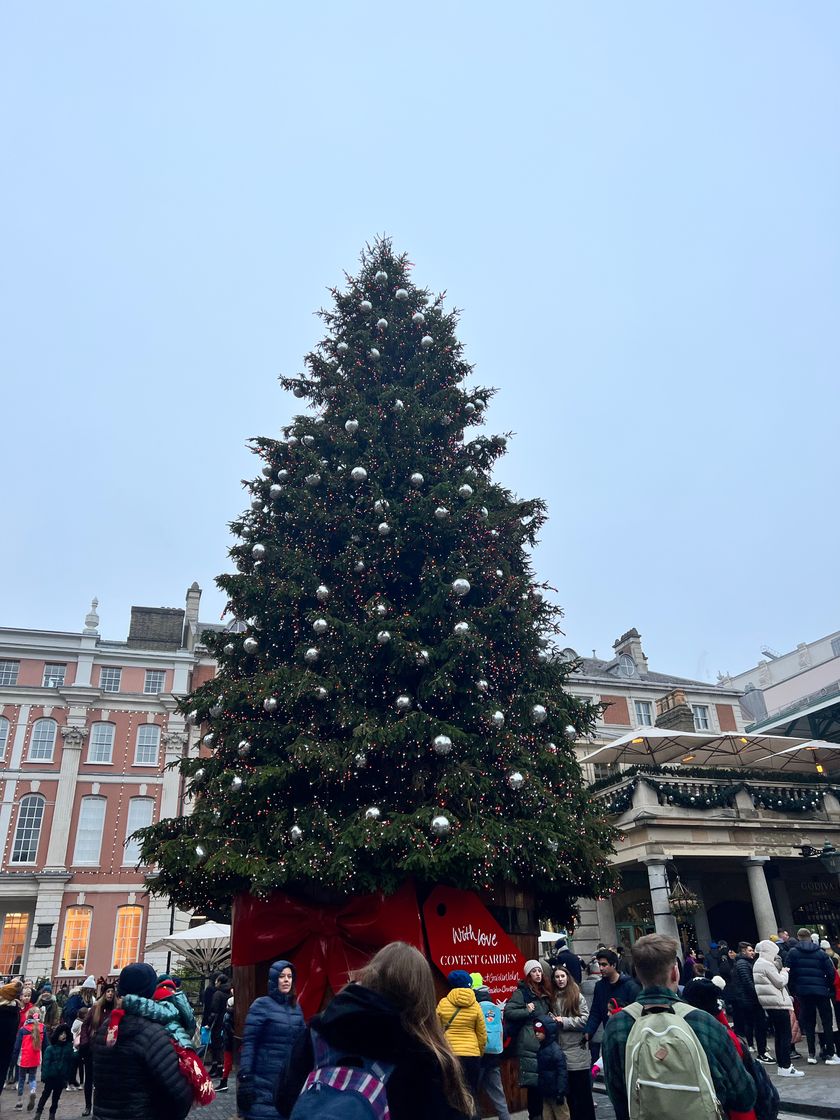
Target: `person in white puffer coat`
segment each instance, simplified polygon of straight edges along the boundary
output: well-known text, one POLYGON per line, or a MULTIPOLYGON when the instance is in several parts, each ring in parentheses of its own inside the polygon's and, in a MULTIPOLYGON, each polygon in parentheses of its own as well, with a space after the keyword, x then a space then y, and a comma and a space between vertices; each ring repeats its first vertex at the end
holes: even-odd
POLYGON ((793 1007, 793 1001, 788 989, 789 970, 781 965, 779 946, 771 940, 762 940, 756 946, 757 956, 753 968, 753 975, 757 997, 771 1024, 774 1032, 777 1072, 778 1076, 793 1077, 804 1076, 803 1072, 795 1069, 791 1062, 791 1050, 792 1040, 790 1014, 793 1007))

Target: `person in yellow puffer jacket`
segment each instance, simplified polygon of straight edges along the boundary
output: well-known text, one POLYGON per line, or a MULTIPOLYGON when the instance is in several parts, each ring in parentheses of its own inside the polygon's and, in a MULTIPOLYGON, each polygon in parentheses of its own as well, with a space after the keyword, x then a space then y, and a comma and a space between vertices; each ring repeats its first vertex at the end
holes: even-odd
POLYGON ((447 975, 450 992, 440 1000, 437 1007, 437 1014, 453 1053, 458 1057, 471 1093, 475 1097, 481 1068, 480 1060, 487 1043, 487 1031, 483 1012, 476 1000, 470 974, 463 970, 454 970, 447 975))

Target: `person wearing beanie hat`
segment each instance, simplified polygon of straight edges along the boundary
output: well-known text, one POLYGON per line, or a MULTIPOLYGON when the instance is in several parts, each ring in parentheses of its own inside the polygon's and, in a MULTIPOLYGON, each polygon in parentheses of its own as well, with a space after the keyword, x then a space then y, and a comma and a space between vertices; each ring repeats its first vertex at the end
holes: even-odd
POLYGON ((193 1103, 193 1089, 186 1077, 182 1075, 178 1053, 165 1026, 144 1013, 147 1001, 154 1007, 154 994, 157 987, 157 973, 150 965, 140 962, 125 966, 116 982, 120 1005, 112 1012, 108 1023, 103 1023, 92 1039, 93 1058, 96 1075, 96 1120, 126 1120, 133 1117, 153 1117, 157 1120, 184 1120, 193 1103))
POLYGON ((81 986, 83 992, 88 991, 95 992, 97 987, 96 981, 93 975, 89 975, 81 986))
POLYGON ((472 972, 470 975, 473 989, 477 991, 485 986, 483 976, 477 972, 472 972))
MULTIPOLYGON (((298 1004, 295 985, 296 967, 289 960, 277 960, 269 970, 268 993, 254 1001, 247 1013, 241 1046, 237 1086, 237 1105, 244 1120, 277 1120, 278 1110, 275 1106, 275 1094, 281 1074, 289 1068, 293 1049, 305 1030, 303 1014, 298 1004)), ((220 1038, 223 1046, 224 1018, 229 990, 219 1023, 220 1038)), ((222 1064, 220 1086, 224 1092, 224 1068, 222 1064)))
POLYGON ((542 1120, 543 1102, 539 1089, 537 1058, 539 1044, 534 1029, 535 1022, 548 1020, 552 1014, 552 994, 546 982, 540 962, 534 958, 525 962, 524 977, 505 1006, 504 1019, 510 1033, 517 1035, 512 1043, 519 1066, 519 1085, 526 1089, 529 1120, 542 1120))
POLYGON ((568 947, 566 937, 560 937, 554 944, 552 953, 549 959, 549 975, 556 967, 561 967, 567 970, 578 985, 582 984, 582 961, 568 947))
POLYGON ((437 1015, 450 1047, 459 1060, 468 1086, 472 1094, 476 1096, 481 1067, 481 1058, 487 1045, 487 1032, 484 1014, 477 1002, 470 974, 464 970, 454 970, 446 976, 451 990, 437 1004, 437 1015))

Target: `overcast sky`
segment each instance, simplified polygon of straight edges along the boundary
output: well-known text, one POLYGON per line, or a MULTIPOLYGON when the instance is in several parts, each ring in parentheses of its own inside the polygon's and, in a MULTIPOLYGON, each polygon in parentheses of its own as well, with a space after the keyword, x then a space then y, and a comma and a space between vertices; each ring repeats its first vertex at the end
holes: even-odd
POLYGON ((606 657, 621 631, 637 626, 654 669, 707 679, 750 666, 765 643, 781 651, 837 628, 837 578, 840 4, 827 2, 569 2, 283 3, 2 3, 0 87, 3 173, 0 179, 0 360, 2 367, 0 625, 79 630, 92 595, 99 595, 102 636, 124 639, 131 604, 180 606, 194 578, 204 589, 202 618, 216 621, 224 603, 212 580, 229 565, 227 522, 246 505, 239 480, 256 472, 244 441, 253 434, 277 434, 299 403, 278 388, 276 375, 295 372, 321 332, 313 313, 371 236, 386 232, 415 261, 415 282, 449 292, 478 382, 499 386, 488 426, 517 433, 498 475, 522 496, 545 496, 551 515, 535 560, 567 612, 567 644, 606 657))

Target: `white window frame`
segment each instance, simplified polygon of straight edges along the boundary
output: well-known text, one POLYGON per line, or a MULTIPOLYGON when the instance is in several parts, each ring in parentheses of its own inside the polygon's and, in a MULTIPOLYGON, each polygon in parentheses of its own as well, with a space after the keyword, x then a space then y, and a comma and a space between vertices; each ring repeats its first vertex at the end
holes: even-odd
POLYGON ((694 730, 700 732, 712 730, 711 715, 711 706, 707 704, 691 704, 691 706, 694 722, 694 730), (705 722, 705 726, 700 726, 703 719, 705 722), (704 716, 698 714, 704 712, 704 716))
POLYGON ((158 669, 146 669, 145 673, 143 693, 147 695, 160 695, 165 689, 166 671, 158 669), (160 687, 155 687, 158 678, 160 681, 160 687))
POLYGON ((20 666, 20 660, 0 660, 0 686, 4 686, 8 687, 17 685, 18 681, 20 666))
POLYGON ((100 721, 92 723, 88 749, 87 763, 95 765, 113 765, 113 751, 116 727, 114 723, 106 721, 100 721), (107 745, 107 757, 96 757, 96 750, 101 748, 107 745), (102 733, 101 737, 104 741, 97 741, 99 728, 106 728, 110 730, 110 736, 106 733, 102 733))
POLYGON ((4 716, 0 716, 0 759, 4 758, 9 739, 11 725, 9 719, 4 716))
MULTIPOLYGON (((161 730, 159 725, 152 723, 150 724, 141 724, 138 728, 135 743, 134 766, 157 767, 158 765, 160 749, 160 734, 161 730), (156 739, 154 759, 150 761, 145 761, 141 759, 141 735, 148 729, 153 729, 154 735, 156 739)), ((144 743, 142 747, 144 749, 151 747, 151 743, 144 743)))
POLYGON ((59 688, 64 687, 68 667, 66 663, 45 663, 43 672, 42 683, 42 687, 47 688, 59 688))
POLYGON ((103 692, 114 693, 119 693, 121 689, 121 679, 122 667, 102 666, 100 669, 100 687, 103 692), (105 684, 106 674, 115 675, 116 687, 113 687, 113 683, 105 684))
POLYGON ((35 721, 32 727, 27 760, 31 762, 52 762, 54 755, 58 723, 53 719, 46 716, 35 721), (49 755, 40 753, 46 743, 46 735, 36 743, 36 733, 42 725, 51 725, 52 733, 49 755), (36 745, 39 749, 36 754, 36 745))
POLYGON ((653 726, 654 722, 653 707, 653 701, 642 699, 641 700, 633 699, 634 711, 634 716, 639 727, 653 726), (649 713, 647 719, 641 716, 639 710, 639 705, 644 705, 647 709, 649 713))
POLYGON ((129 799, 126 821, 126 832, 124 844, 123 866, 136 866, 140 859, 140 847, 138 841, 130 839, 134 832, 153 823, 154 819, 155 799, 147 796, 139 796, 129 799), (142 806, 142 819, 138 819, 141 815, 142 806))
POLYGON ((37 864, 38 852, 43 824, 46 801, 45 797, 40 794, 30 793, 21 798, 18 807, 18 814, 9 863, 16 865, 32 865, 37 864), (30 835, 26 850, 32 856, 25 859, 15 858, 21 834, 24 830, 29 831, 30 835), (27 819, 23 818, 25 808, 27 812, 27 819), (34 837, 34 848, 31 846, 34 837))
POLYGON ((90 944, 92 928, 93 907, 84 905, 77 905, 66 908, 59 958, 60 972, 67 975, 85 975, 87 962, 90 951, 90 944), (84 960, 75 968, 64 968, 64 962, 66 958, 67 927, 72 914, 79 911, 84 911, 87 915, 85 950, 84 960))
POLYGON ((72 862, 74 866, 98 866, 100 862, 102 842, 107 808, 107 801, 105 797, 97 795, 90 795, 81 797, 72 862), (86 811, 89 811, 89 820, 85 820, 86 811))

